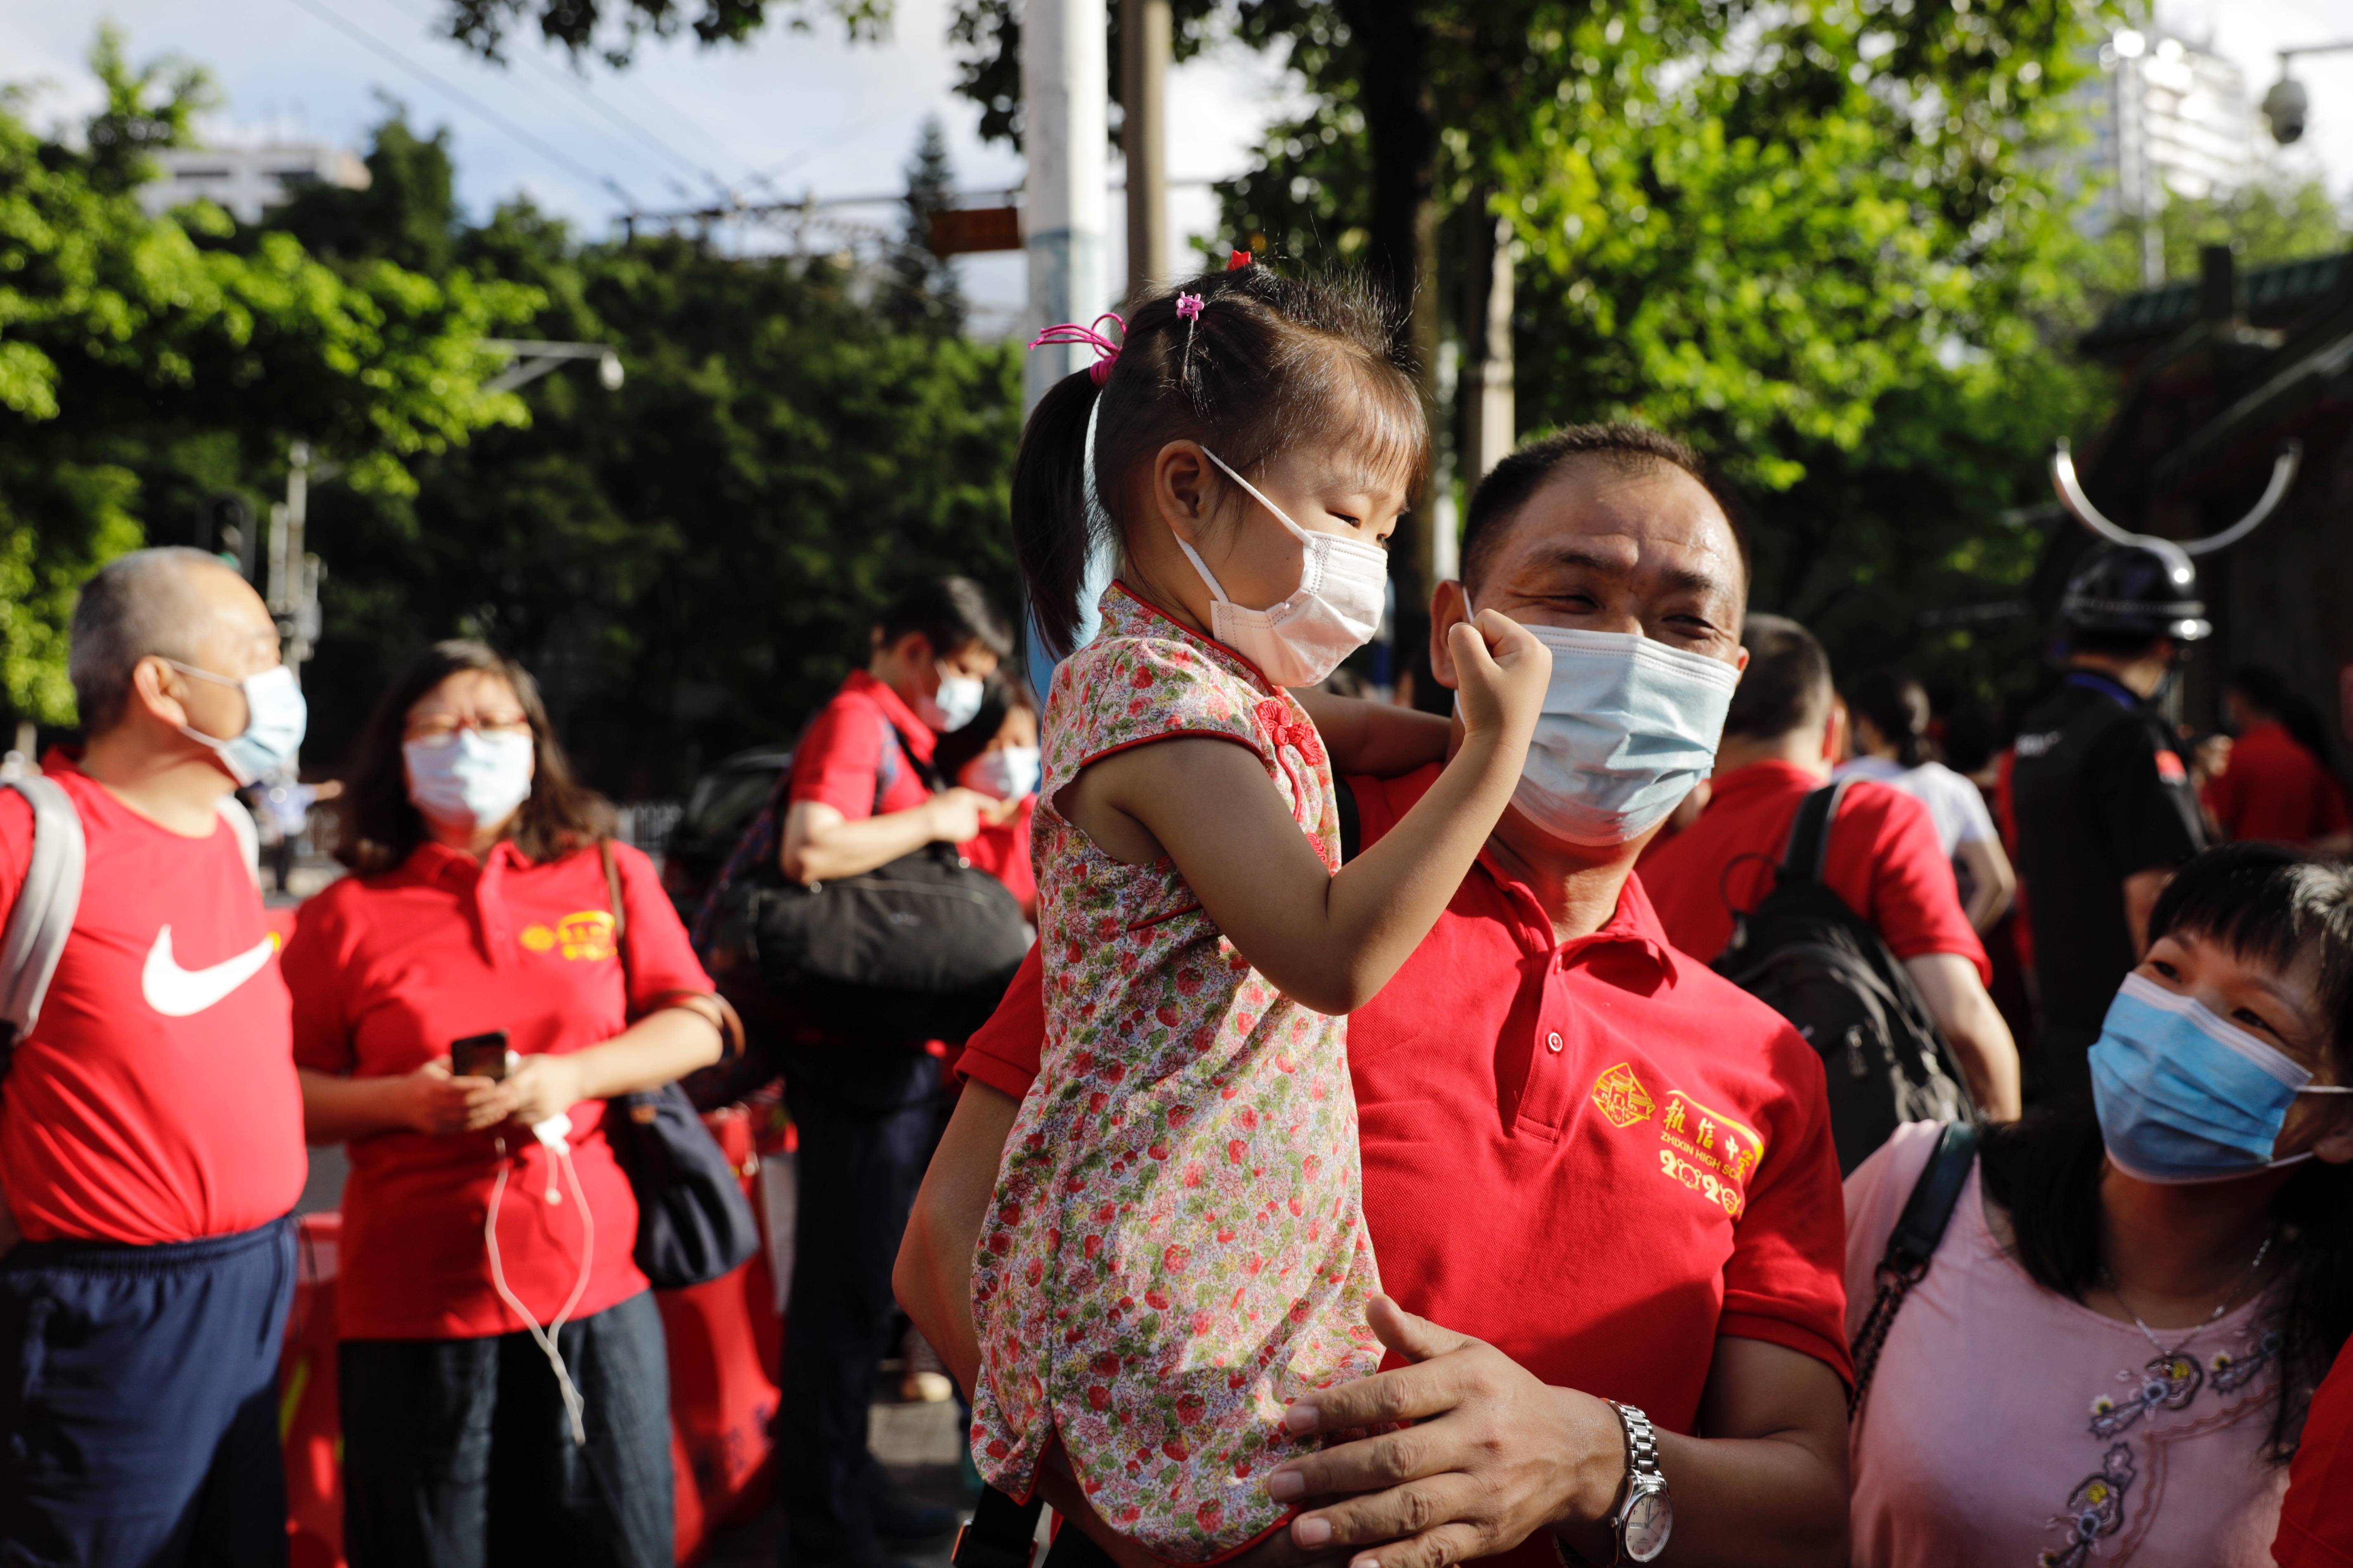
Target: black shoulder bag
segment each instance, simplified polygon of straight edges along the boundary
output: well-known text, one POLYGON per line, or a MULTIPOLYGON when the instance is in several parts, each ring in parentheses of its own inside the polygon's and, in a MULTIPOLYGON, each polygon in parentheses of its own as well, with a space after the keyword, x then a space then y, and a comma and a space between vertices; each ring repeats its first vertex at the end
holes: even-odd
MULTIPOLYGON (((604 1122, 608 1142, 637 1197, 639 1214, 633 1259, 656 1289, 673 1289, 710 1282, 733 1270, 753 1257, 762 1245, 757 1220, 742 1188, 741 1177, 703 1123, 681 1086, 677 1082, 609 1099, 604 1122)), ((617 868, 609 840, 600 840, 599 847, 614 922, 614 943, 627 980, 626 915, 617 868)))
MULTIPOLYGON (((780 873, 751 897, 748 925, 759 978, 769 992, 804 1006, 819 1024, 839 1034, 883 1043, 964 1038, 983 1024, 996 1008, 1030 945, 1031 932, 1016 898, 994 877, 967 864, 953 844, 934 843, 861 875, 805 885, 784 881, 780 873)), ((886 721, 885 740, 935 794, 944 781, 910 753, 886 721)))
POLYGON ((1887 1248, 1876 1269, 1878 1293, 1852 1345, 1855 1376, 1849 1402, 1850 1423, 1857 1420, 1880 1354, 1895 1315, 1911 1289, 1924 1278, 1947 1228, 1978 1152, 1979 1131, 1972 1121, 1946 1123, 1936 1146, 1910 1194, 1890 1235, 1887 1248))

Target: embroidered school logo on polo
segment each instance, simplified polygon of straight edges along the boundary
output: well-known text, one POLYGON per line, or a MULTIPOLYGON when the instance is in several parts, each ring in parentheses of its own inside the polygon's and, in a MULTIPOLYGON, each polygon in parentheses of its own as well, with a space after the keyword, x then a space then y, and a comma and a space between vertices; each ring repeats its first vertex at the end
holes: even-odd
POLYGON ((1627 1063, 1621 1062, 1606 1070, 1596 1082, 1592 1093, 1593 1102, 1612 1125, 1621 1130, 1651 1116, 1657 1106, 1627 1063))
POLYGON ((523 928, 518 939, 524 950, 537 953, 555 952, 567 961, 594 962, 613 958, 616 952, 614 941, 615 919, 608 910, 592 910, 572 913, 552 926, 536 922, 523 928))

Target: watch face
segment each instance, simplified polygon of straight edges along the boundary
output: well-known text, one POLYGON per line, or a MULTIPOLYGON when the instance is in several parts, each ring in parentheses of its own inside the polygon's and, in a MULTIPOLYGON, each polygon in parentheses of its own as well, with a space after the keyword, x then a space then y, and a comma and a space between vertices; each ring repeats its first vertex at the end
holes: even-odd
POLYGON ((1635 1562, 1648 1563, 1659 1556, 1666 1547, 1672 1530, 1672 1506, 1663 1491, 1649 1491, 1634 1499, 1626 1510, 1622 1536, 1626 1556, 1635 1562))

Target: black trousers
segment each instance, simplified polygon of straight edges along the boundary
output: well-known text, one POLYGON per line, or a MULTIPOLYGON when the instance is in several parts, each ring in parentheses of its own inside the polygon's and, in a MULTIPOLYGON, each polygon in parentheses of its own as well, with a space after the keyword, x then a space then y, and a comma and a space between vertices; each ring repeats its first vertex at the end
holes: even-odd
POLYGON ((575 1446, 554 1370, 528 1332, 476 1339, 343 1342, 339 1362, 344 1456, 346 1555, 352 1568, 483 1568, 561 1562, 570 1568, 665 1568, 674 1560, 673 1506, 666 1351, 659 1315, 650 1292, 564 1326, 557 1342, 585 1404, 586 1447, 575 1446))
POLYGON ((873 1513, 890 1483, 868 1443, 876 1372, 896 1310, 890 1279, 916 1191, 936 1137, 934 1100, 928 1091, 898 1108, 861 1108, 837 1095, 793 1089, 789 1100, 799 1139, 796 1258, 787 1319, 777 1425, 779 1488, 787 1517, 783 1558, 788 1563, 815 1564, 871 1558, 879 1551, 873 1513))

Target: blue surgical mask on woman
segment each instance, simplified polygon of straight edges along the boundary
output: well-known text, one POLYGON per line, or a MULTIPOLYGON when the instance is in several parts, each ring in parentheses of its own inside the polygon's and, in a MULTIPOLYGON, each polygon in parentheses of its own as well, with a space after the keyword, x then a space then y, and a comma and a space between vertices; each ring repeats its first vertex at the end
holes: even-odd
POLYGON ((307 705, 292 669, 281 664, 240 679, 231 679, 167 658, 165 661, 184 673, 216 684, 238 687, 248 704, 246 729, 237 736, 224 740, 183 724, 180 732, 211 749, 241 788, 289 766, 295 759, 307 728, 307 705))
POLYGON ((1525 627, 1553 655, 1548 689, 1512 803, 1535 826, 1563 842, 1589 847, 1626 843, 1661 822, 1711 770, 1739 672, 1733 665, 1642 636, 1530 625, 1525 627))
POLYGON ((501 822, 530 796, 534 769, 534 741, 529 732, 487 731, 466 727, 443 736, 406 741, 402 747, 411 800, 426 816, 444 822, 482 825, 501 822))
POLYGON ((2088 1054, 2095 1106, 2108 1157, 2124 1173, 2148 1183, 2179 1184, 2224 1180, 2301 1162, 2310 1153, 2274 1159, 2274 1150, 2289 1107, 2299 1093, 2353 1093, 2353 1087, 2311 1085, 2311 1073, 2274 1047, 2197 1002, 2137 973, 2126 976, 2088 1054))

